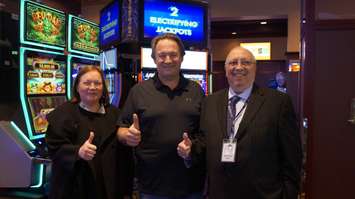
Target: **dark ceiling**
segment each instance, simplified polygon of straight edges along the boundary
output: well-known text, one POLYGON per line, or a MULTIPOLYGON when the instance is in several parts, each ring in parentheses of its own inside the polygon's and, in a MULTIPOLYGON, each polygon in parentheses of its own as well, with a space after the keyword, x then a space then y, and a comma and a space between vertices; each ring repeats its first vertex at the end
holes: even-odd
POLYGON ((211 39, 220 39, 241 38, 245 38, 268 37, 287 37, 288 26, 287 25, 287 19, 271 19, 267 20, 250 20, 227 21, 211 21, 211 39), (260 24, 264 21, 268 24, 260 24), (233 31, 237 34, 232 34, 233 31))

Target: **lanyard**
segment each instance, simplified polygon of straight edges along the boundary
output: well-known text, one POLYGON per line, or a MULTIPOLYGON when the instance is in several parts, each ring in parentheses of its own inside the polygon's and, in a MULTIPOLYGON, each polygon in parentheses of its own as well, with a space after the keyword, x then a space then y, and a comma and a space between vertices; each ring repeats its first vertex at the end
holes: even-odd
MULTIPOLYGON (((235 124, 238 119, 241 115, 241 114, 244 110, 246 108, 247 102, 245 102, 243 106, 238 112, 235 116, 232 117, 231 115, 232 122, 232 126, 231 126, 233 134, 230 134, 229 138, 231 142, 232 142, 236 135, 236 131, 235 133, 234 130, 235 124)), ((231 112, 231 110, 229 110, 229 114, 232 115, 231 112)))

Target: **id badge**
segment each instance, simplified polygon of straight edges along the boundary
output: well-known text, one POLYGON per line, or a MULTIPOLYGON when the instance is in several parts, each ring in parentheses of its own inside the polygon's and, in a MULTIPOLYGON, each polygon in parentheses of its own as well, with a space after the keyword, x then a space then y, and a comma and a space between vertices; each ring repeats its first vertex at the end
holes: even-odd
POLYGON ((225 139, 223 140, 222 151, 221 162, 227 162, 232 163, 230 162, 235 162, 236 152, 237 147, 237 143, 236 140, 225 139))

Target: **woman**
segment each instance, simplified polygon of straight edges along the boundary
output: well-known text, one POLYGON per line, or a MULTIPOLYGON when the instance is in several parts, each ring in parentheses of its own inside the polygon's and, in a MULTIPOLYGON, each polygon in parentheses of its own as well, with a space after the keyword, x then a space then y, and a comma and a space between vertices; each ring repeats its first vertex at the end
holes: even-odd
POLYGON ((107 88, 105 84, 102 72, 99 68, 92 66, 88 66, 80 70, 74 82, 73 89, 73 99, 69 102, 64 103, 48 115, 49 124, 46 139, 50 156, 53 162, 49 198, 52 199, 72 198, 79 199, 83 198, 104 199, 122 198, 130 194, 132 186, 132 177, 133 167, 132 155, 129 148, 120 144, 116 138, 116 122, 119 114, 118 110, 109 104, 109 100, 107 88))

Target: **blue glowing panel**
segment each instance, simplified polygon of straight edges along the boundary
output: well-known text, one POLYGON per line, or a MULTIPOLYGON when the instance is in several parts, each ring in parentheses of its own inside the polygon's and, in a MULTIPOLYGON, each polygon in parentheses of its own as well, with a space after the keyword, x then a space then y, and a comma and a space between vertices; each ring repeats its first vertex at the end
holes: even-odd
POLYGON ((121 94, 121 74, 118 72, 119 68, 117 64, 117 50, 118 49, 115 48, 105 51, 100 54, 100 66, 104 73, 105 82, 108 89, 110 99, 110 103, 117 106, 119 103, 120 98, 121 94))
POLYGON ((204 74, 197 74, 183 73, 184 77, 193 81, 194 81, 200 85, 206 94, 207 94, 207 84, 206 75, 204 74))
POLYGON ((160 0, 146 0, 144 3, 144 39, 150 39, 162 33, 170 32, 179 35, 183 41, 190 43, 201 43, 205 42, 205 30, 204 26, 205 13, 205 9, 203 6, 195 4, 180 2, 175 2, 160 0))
POLYGON ((107 46, 120 40, 120 19, 119 2, 115 1, 111 4, 110 4, 100 12, 100 45, 103 46, 107 46))
POLYGON ((117 67, 117 49, 115 48, 108 50, 101 53, 100 56, 100 62, 101 68, 103 71, 112 69, 116 69, 117 67))
POLYGON ((87 59, 73 58, 72 65, 72 82, 76 78, 78 73, 80 70, 81 69, 86 67, 93 66, 99 67, 99 61, 96 61, 87 59))

